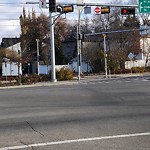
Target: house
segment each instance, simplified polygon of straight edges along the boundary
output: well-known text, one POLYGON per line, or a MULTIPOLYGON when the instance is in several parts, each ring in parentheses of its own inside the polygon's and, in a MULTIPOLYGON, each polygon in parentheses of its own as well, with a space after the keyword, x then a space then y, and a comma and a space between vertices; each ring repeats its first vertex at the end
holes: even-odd
POLYGON ((20 42, 20 38, 2 38, 1 47, 2 48, 7 48, 20 42))
MULTIPOLYGON (((7 59, 7 53, 5 58, 3 58, 2 67, 2 76, 17 76, 21 74, 22 74, 22 70, 21 63, 11 61, 8 57, 7 59)), ((14 52, 15 52, 20 55, 21 55, 20 39, 18 38, 3 38, 2 41, 1 46, 2 48, 6 48, 11 51, 14 52)))
POLYGON ((68 63, 70 61, 75 57, 76 57, 77 51, 77 40, 74 38, 70 38, 62 42, 62 48, 64 59, 64 63, 68 63))
MULTIPOLYGON (((140 45, 141 52, 139 54, 135 55, 134 59, 129 61, 126 61, 125 64, 125 68, 129 69, 133 67, 149 67, 150 65, 150 32, 149 30, 145 30, 141 32, 140 45)), ((147 26, 143 26, 140 28, 144 29, 148 28, 147 26)))
MULTIPOLYGON (((73 58, 68 65, 69 68, 73 70, 73 72, 78 72, 78 57, 74 58, 73 58)), ((89 64, 84 61, 84 59, 82 59, 81 68, 81 72, 85 73, 92 72, 92 69, 89 64)))

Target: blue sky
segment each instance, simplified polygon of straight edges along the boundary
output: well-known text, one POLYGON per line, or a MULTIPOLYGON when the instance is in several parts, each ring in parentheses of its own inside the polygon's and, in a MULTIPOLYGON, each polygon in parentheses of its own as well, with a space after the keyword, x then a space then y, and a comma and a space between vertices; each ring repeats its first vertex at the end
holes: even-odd
MULTIPOLYGON (((40 0, 0 0, 0 42, 3 37, 19 37, 20 33, 19 18, 19 17, 22 12, 22 8, 25 7, 27 11, 33 9, 38 13, 43 12, 48 14, 48 9, 39 9, 39 6, 37 5, 27 5, 24 3, 29 2, 37 2, 40 0), (14 5, 10 5, 10 3, 17 3, 14 5), (19 5, 17 5, 21 3, 23 4, 19 5)), ((120 4, 121 0, 94 0, 94 2, 95 4, 96 2, 103 3, 109 3, 113 1, 114 3, 119 2, 120 4)), ((66 0, 68 1, 62 0, 56 0, 57 3, 68 3, 77 2, 77 0, 66 0)), ((92 3, 93 1, 93 0, 83 0, 84 3, 92 3)), ((75 17, 78 15, 76 14, 72 14, 72 18, 73 16, 75 17)), ((123 0, 126 1, 128 0, 123 0)), ((48 3, 48 0, 47 1, 48 3)))

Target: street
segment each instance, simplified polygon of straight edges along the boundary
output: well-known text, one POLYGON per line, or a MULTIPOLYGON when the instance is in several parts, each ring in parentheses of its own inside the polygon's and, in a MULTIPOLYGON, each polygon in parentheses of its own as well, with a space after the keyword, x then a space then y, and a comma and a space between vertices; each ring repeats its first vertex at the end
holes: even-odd
POLYGON ((0 150, 14 149, 18 150, 22 149, 29 150, 150 150, 150 82, 149 78, 123 78, 125 79, 105 80, 87 80, 82 81, 78 84, 34 87, 18 88, 4 89, 0 89, 0 150))

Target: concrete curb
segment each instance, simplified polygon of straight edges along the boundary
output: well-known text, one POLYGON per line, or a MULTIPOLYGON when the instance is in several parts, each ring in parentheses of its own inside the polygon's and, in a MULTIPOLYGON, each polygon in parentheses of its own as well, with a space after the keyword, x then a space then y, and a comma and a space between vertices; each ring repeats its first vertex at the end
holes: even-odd
POLYGON ((22 88, 37 87, 49 86, 64 85, 68 85, 79 84, 79 82, 77 81, 59 81, 57 82, 41 82, 33 84, 27 85, 22 85, 14 86, 10 86, 0 87, 0 89, 7 89, 18 88, 22 88))
POLYGON ((49 86, 64 85, 72 85, 81 83, 87 81, 94 80, 92 81, 97 80, 105 80, 109 79, 122 78, 133 77, 146 76, 150 76, 150 73, 146 73, 140 74, 140 73, 138 74, 119 74, 111 75, 111 78, 105 78, 105 76, 103 75, 98 75, 86 76, 79 81, 78 82, 77 78, 74 80, 65 81, 49 82, 51 81, 47 82, 41 82, 33 84, 27 85, 12 86, 0 87, 0 89, 5 89, 20 88, 36 87, 49 86))

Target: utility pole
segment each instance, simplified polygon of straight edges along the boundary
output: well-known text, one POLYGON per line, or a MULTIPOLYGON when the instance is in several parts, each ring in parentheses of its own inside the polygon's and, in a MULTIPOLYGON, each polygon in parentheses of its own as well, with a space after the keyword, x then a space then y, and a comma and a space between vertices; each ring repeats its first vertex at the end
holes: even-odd
POLYGON ((106 50, 107 52, 106 47, 106 34, 103 34, 104 42, 104 54, 105 68, 105 78, 109 77, 108 76, 107 69, 107 54, 106 50))
POLYGON ((37 73, 39 76, 39 39, 36 39, 37 45, 37 73))
MULTIPOLYGON (((78 6, 78 18, 77 33, 77 44, 78 58, 78 81, 82 80, 81 79, 82 66, 81 51, 81 26, 80 28, 81 20, 81 15, 83 8, 83 6, 78 6)), ((77 2, 83 4, 83 0, 77 0, 77 2)))

